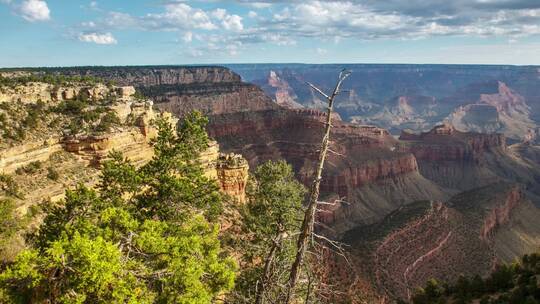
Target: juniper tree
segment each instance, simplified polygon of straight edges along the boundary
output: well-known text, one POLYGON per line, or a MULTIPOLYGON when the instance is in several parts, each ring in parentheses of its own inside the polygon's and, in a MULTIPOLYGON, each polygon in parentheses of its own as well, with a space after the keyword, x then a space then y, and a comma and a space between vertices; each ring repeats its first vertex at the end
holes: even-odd
POLYGON ((19 254, 14 262, 0 274, 0 298, 1 302, 20 303, 37 302, 66 303, 210 303, 217 297, 233 287, 235 275, 235 262, 223 254, 218 237, 218 226, 213 220, 222 200, 216 182, 204 176, 202 168, 196 160, 200 152, 208 147, 208 138, 204 130, 205 119, 196 112, 186 118, 176 134, 171 124, 164 119, 157 120, 158 136, 154 144, 156 154, 148 164, 138 169, 117 153, 105 164, 97 190, 81 186, 66 192, 66 199, 60 204, 47 206, 43 223, 36 234, 29 239, 30 247, 19 254))
POLYGON ((294 239, 299 229, 303 212, 302 203, 305 192, 304 186, 296 180, 291 166, 282 160, 277 162, 267 162, 257 167, 251 176, 248 186, 247 195, 248 199, 246 205, 241 209, 243 231, 248 238, 241 244, 243 253, 244 265, 240 278, 238 288, 243 295, 244 301, 251 303, 278 303, 283 301, 284 287, 287 281, 287 271, 294 258, 294 239))

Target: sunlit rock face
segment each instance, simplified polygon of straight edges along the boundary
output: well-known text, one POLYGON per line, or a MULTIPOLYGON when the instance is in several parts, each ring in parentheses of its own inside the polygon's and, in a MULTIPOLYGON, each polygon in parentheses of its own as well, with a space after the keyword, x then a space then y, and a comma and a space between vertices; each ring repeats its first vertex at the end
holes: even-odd
MULTIPOLYGON (((30 83, 24 86, 2 89, 2 102, 32 104, 43 101, 46 106, 53 106, 62 101, 83 98, 91 103, 104 103, 108 109, 116 114, 120 124, 108 131, 98 134, 76 134, 66 135, 60 130, 52 128, 35 132, 27 135, 27 140, 17 143, 6 144, 0 141, 0 173, 13 174, 21 168, 34 163, 41 163, 43 175, 49 167, 62 174, 60 180, 53 181, 44 176, 40 178, 18 174, 14 178, 21 183, 23 195, 18 199, 21 207, 26 208, 45 199, 58 200, 62 198, 65 190, 80 183, 92 186, 98 181, 99 169, 111 151, 117 151, 140 167, 155 155, 151 142, 157 135, 157 131, 152 122, 160 116, 175 126, 179 119, 167 112, 159 113, 153 110, 153 101, 134 99, 135 90, 133 86, 107 87, 99 84, 90 86, 82 84, 73 85, 66 89, 43 83, 30 83)), ((223 192, 239 202, 245 202, 245 191, 248 175, 248 164, 240 155, 221 155, 217 142, 211 141, 209 147, 201 156, 201 162, 208 176, 216 179, 223 192)))

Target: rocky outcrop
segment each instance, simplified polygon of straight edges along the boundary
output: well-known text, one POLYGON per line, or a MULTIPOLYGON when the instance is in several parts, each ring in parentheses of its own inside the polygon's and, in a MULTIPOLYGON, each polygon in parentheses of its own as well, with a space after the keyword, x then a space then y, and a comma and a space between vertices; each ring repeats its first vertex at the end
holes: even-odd
POLYGON ((29 142, 7 149, 0 150, 0 171, 9 174, 15 172, 15 170, 32 162, 37 161, 44 161, 50 158, 55 153, 62 150, 61 137, 57 137, 33 142, 29 142))
POLYGON ((480 235, 483 240, 488 240, 495 232, 496 228, 503 225, 508 223, 510 220, 512 211, 515 209, 524 197, 523 192, 517 187, 513 187, 509 192, 505 194, 505 198, 500 205, 494 207, 489 211, 485 217, 483 224, 481 228, 480 235))
MULTIPOLYGON (((268 86, 270 87, 271 95, 276 103, 282 106, 292 108, 300 108, 303 106, 295 101, 297 97, 292 89, 287 82, 283 80, 279 77, 275 71, 270 71, 268 78, 268 86)), ((268 88, 266 91, 269 92, 268 88)))
MULTIPOLYGON (((33 92, 26 98, 34 98, 38 96, 49 96, 49 102, 55 98, 80 98, 82 93, 87 99, 101 100, 107 98, 114 98, 114 102, 107 102, 107 110, 112 111, 119 118, 119 123, 108 131, 97 134, 84 134, 64 135, 59 133, 47 139, 24 142, 0 149, 0 172, 10 174, 29 164, 42 163, 55 170, 68 171, 69 177, 63 185, 53 180, 43 177, 43 182, 37 185, 23 175, 17 177, 26 195, 20 199, 21 206, 27 207, 47 198, 55 200, 60 199, 66 187, 81 183, 92 186, 97 180, 98 169, 111 151, 118 151, 138 165, 143 165, 155 155, 150 141, 157 136, 157 130, 151 122, 160 116, 168 120, 175 126, 178 120, 169 113, 158 113, 153 110, 151 101, 134 100, 134 87, 115 87, 110 90, 102 85, 71 87, 59 94, 57 88, 43 83, 29 83, 30 89, 21 89, 25 92, 33 92)), ((220 155, 218 142, 211 142, 209 147, 201 156, 201 163, 205 169, 206 175, 217 180, 223 192, 239 202, 245 202, 245 191, 248 175, 248 164, 241 156, 232 154, 220 155)), ((9 102, 19 102, 19 93, 11 92, 12 96, 5 92, 9 102)), ((24 102, 37 102, 30 99, 24 102)))
POLYGON ((536 128, 536 124, 531 119, 531 108, 526 102, 524 97, 516 92, 501 81, 490 81, 477 86, 470 86, 464 97, 457 95, 456 100, 463 100, 466 95, 472 95, 477 98, 473 103, 462 105, 455 109, 447 118, 450 121, 461 131, 492 132, 498 132, 503 133, 508 137, 515 139, 524 139, 530 130, 536 128))
POLYGON ((145 94, 152 97, 156 102, 156 107, 164 111, 168 111, 181 117, 190 111, 198 110, 207 115, 215 115, 246 111, 254 111, 278 108, 259 88, 251 84, 237 83, 194 85, 174 85, 160 86, 156 89, 151 87, 142 89, 145 94))
MULTIPOLYGON (((267 160, 284 159, 292 165, 299 179, 309 186, 317 159, 317 153, 322 135, 325 113, 311 109, 290 109, 279 106, 256 86, 241 81, 239 76, 228 70, 215 68, 212 77, 201 77, 208 74, 209 67, 144 67, 134 68, 106 68, 86 69, 82 74, 102 77, 115 81, 121 74, 130 83, 155 100, 158 108, 181 116, 192 110, 200 110, 209 117, 208 132, 219 144, 223 151, 241 154, 248 160, 249 165, 253 167, 267 160), (190 79, 172 75, 202 75, 190 79), (155 77, 162 73, 168 76, 160 80, 155 77)), ((326 164, 322 187, 325 195, 338 195, 351 204, 339 208, 330 216, 338 222, 337 234, 359 222, 372 223, 394 209, 402 202, 430 197, 443 198, 442 190, 419 175, 416 163, 411 153, 397 150, 398 142, 385 130, 374 126, 344 123, 336 113, 333 123, 331 153, 326 164), (379 183, 386 186, 374 186, 379 183)), ((270 83, 285 93, 287 84, 280 81, 280 75, 271 75, 270 83)))
POLYGON ((43 102, 57 102, 65 100, 81 99, 98 101, 110 97, 118 97, 122 99, 127 99, 134 94, 134 88, 131 86, 110 88, 102 84, 91 85, 84 83, 79 83, 75 82, 62 85, 56 85, 40 82, 31 82, 26 84, 12 87, 2 87, 0 90, 0 102, 11 102, 34 103, 39 100, 43 102))
POLYGON ((246 160, 241 155, 235 154, 221 154, 217 160, 217 164, 215 169, 217 173, 217 179, 221 188, 224 192, 232 197, 239 203, 244 203, 246 200, 246 188, 248 177, 249 166, 246 160))
POLYGON ((420 173, 427 178, 446 188, 462 191, 484 186, 499 181, 518 182, 526 186, 527 190, 538 194, 540 190, 537 177, 540 176, 540 164, 523 151, 533 151, 534 149, 507 148, 505 135, 499 134, 488 134, 469 132, 463 132, 456 130, 449 125, 442 125, 428 132, 417 134, 402 131, 400 151, 413 153, 417 160, 420 173))
MULTIPOLYGON (((337 203, 334 209, 324 211, 325 223, 333 229, 332 234, 338 234, 360 223, 372 223, 398 207, 402 203, 412 200, 430 197, 444 198, 443 191, 419 175, 415 158, 412 154, 395 150, 398 143, 386 130, 371 126, 348 124, 335 118, 331 135, 331 145, 322 179, 321 190, 324 196, 336 197, 346 203, 337 203)), ((311 184, 318 156, 317 152, 322 135, 325 114, 315 110, 298 110, 281 109, 275 110, 230 113, 210 117, 209 134, 217 140, 224 150, 242 154, 253 167, 265 161, 283 159, 292 165, 298 179, 308 186, 311 184)))

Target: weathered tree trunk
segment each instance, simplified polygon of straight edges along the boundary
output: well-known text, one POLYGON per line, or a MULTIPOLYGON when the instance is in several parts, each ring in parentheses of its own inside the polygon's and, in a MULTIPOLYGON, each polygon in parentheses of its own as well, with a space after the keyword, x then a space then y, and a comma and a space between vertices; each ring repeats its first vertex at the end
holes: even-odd
POLYGON ((340 74, 336 85, 332 94, 329 96, 313 85, 308 84, 314 89, 322 95, 328 100, 328 106, 324 134, 322 140, 316 173, 312 184, 308 203, 302 224, 299 237, 297 241, 297 251, 295 259, 291 267, 290 271, 285 304, 289 304, 294 297, 295 289, 299 276, 299 272, 306 252, 309 238, 312 235, 316 209, 320 192, 320 184, 325 161, 329 144, 331 126, 334 100, 339 93, 342 82, 351 74, 344 70, 340 74))
POLYGON ((283 234, 284 233, 280 232, 274 241, 270 251, 266 259, 262 277, 259 287, 261 287, 257 289, 255 304, 264 304, 264 298, 267 285, 269 281, 271 269, 273 265, 275 256, 277 251, 281 245, 281 242, 283 238, 283 234))

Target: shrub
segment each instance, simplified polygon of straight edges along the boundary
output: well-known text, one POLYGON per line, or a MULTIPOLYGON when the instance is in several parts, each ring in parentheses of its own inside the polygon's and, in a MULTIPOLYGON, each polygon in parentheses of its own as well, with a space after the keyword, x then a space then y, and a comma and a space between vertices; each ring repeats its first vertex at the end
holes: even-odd
POLYGON ((78 115, 82 114, 83 110, 89 105, 85 102, 80 100, 66 100, 68 101, 63 101, 53 109, 55 112, 63 114, 78 115))
POLYGON ((42 164, 41 161, 33 161, 25 166, 21 167, 16 170, 16 173, 20 175, 21 174, 33 174, 37 172, 38 170, 42 168, 42 164))
POLYGON ((47 170, 47 178, 51 180, 56 181, 59 179, 59 175, 58 171, 57 171, 53 168, 52 167, 48 167, 47 170))
POLYGON ((103 132, 109 132, 112 127, 115 126, 122 124, 119 118, 115 112, 107 112, 101 119, 100 124, 97 126, 96 131, 103 132))
POLYGON ((23 198, 22 192, 21 194, 19 188, 19 187, 14 180, 13 177, 7 174, 0 173, 0 191, 2 191, 8 195, 9 196, 11 196, 19 198, 23 198))

